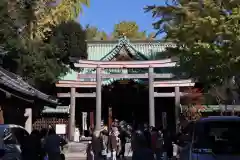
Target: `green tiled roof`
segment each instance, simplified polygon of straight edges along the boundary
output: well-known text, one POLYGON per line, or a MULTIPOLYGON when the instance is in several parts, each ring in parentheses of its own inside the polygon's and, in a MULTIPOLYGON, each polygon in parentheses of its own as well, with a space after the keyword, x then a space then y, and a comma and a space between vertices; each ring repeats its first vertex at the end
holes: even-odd
MULTIPOLYGON (((154 55, 160 52, 162 52, 168 47, 170 47, 174 45, 171 43, 166 43, 159 41, 130 41, 126 38, 122 38, 117 41, 89 41, 87 45, 88 45, 88 60, 94 60, 109 61, 113 58, 118 55, 118 54, 122 48, 126 49, 138 60, 148 60, 149 57, 154 57, 154 55)), ((62 80, 76 80, 77 78, 77 72, 71 70, 68 74, 61 79, 62 80)), ((121 69, 111 69, 109 70, 105 70, 105 73, 123 73, 121 69)), ((104 85, 108 85, 117 80, 122 80, 120 79, 104 79, 103 84, 104 85)), ((95 69, 85 69, 81 72, 84 73, 95 73, 95 69)), ((142 72, 138 69, 132 69, 128 69, 128 73, 132 73, 135 72, 136 74, 136 70, 138 70, 137 73, 142 72)), ((80 79, 83 81, 95 81, 95 79, 80 79)), ((157 69, 156 68, 155 72, 160 73, 165 72, 165 71, 157 69)), ((142 82, 142 80, 137 79, 133 80, 137 82, 142 82)))
POLYGON ((47 106, 44 106, 44 108, 42 112, 44 114, 56 113, 69 114, 69 112, 70 106, 57 106, 56 108, 52 108, 47 106))
POLYGON ((141 53, 145 56, 148 57, 152 56, 152 54, 156 54, 157 53, 162 52, 168 47, 174 46, 173 45, 173 44, 169 42, 163 42, 155 40, 153 41, 138 41, 140 40, 132 41, 128 41, 128 40, 123 38, 118 41, 89 41, 88 44, 88 60, 99 60, 101 59, 112 51, 115 47, 124 42, 124 43, 129 44, 137 51, 141 53))
POLYGON ((142 53, 136 49, 135 48, 134 46, 130 44, 129 40, 125 38, 121 38, 116 46, 108 53, 99 60, 104 61, 111 61, 115 56, 119 54, 121 49, 123 48, 127 50, 138 60, 148 60, 147 56, 142 53))

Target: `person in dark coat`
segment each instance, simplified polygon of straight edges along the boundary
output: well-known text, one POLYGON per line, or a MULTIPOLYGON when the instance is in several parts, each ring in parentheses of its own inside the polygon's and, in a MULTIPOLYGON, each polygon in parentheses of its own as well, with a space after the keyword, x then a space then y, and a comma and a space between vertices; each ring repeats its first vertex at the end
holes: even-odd
POLYGON ((53 128, 52 128, 50 129, 49 130, 48 135, 45 140, 44 147, 46 152, 48 156, 48 159, 51 160, 61 160, 62 158, 61 151, 61 147, 66 144, 66 140, 65 142, 60 136, 58 136, 53 128))
POLYGON ((121 155, 123 159, 125 155, 125 146, 127 142, 127 138, 131 136, 129 135, 128 134, 128 133, 126 129, 125 129, 123 125, 120 129, 119 140, 120 138, 121 146, 120 144, 121 148, 120 151, 118 155, 118 157, 121 157, 121 155))
POLYGON ((31 136, 26 137, 22 150, 22 154, 23 160, 40 160, 41 158, 41 147, 40 132, 39 134, 38 130, 33 130, 31 134, 29 135, 31 136))
POLYGON ((170 131, 166 131, 163 133, 166 133, 162 136, 164 136, 164 144, 163 149, 164 147, 164 152, 168 153, 167 154, 167 157, 170 158, 172 158, 173 154, 173 141, 170 131))
POLYGON ((146 124, 144 124, 144 133, 143 131, 146 141, 148 149, 149 148, 151 148, 151 134, 150 127, 146 124))
POLYGON ((133 144, 135 144, 133 149, 133 153, 132 160, 154 160, 154 154, 152 150, 148 147, 148 143, 146 141, 144 134, 140 131, 136 131, 134 135, 133 136, 133 144))

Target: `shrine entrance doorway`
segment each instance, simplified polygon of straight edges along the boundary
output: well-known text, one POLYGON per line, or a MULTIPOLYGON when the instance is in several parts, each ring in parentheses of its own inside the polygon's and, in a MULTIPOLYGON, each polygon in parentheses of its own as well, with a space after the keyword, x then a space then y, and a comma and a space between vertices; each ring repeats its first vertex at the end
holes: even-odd
MULTIPOLYGON (((121 122, 123 120, 131 124, 135 126, 133 127, 138 127, 138 125, 142 125, 149 122, 149 98, 148 85, 145 83, 143 83, 131 79, 127 80, 119 80, 114 82, 110 85, 103 87, 103 92, 102 96, 103 96, 102 106, 103 108, 102 113, 104 122, 108 124, 109 118, 109 108, 111 108, 112 114, 112 119, 117 119, 121 122)), ((175 104, 174 97, 159 97, 155 99, 155 117, 156 127, 162 127, 163 124, 162 119, 162 113, 167 113, 167 122, 168 128, 174 130, 175 124, 175 104)), ((157 92, 163 93, 174 92, 174 88, 171 88, 157 88, 157 92)))
POLYGON ((134 123, 138 123, 139 124, 148 122, 149 116, 148 118, 149 103, 149 99, 148 94, 149 94, 147 85, 145 84, 138 83, 132 80, 119 80, 121 81, 116 81, 114 82, 110 85, 103 88, 103 113, 104 121, 106 121, 108 116, 108 111, 110 107, 112 111, 112 119, 124 120, 125 121, 132 124, 134 123))

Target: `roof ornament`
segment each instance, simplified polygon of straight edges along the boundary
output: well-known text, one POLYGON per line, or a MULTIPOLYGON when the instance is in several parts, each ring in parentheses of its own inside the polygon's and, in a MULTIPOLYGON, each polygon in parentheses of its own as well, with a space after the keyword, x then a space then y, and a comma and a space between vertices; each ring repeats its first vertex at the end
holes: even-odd
POLYGON ((124 36, 120 36, 118 40, 119 45, 120 44, 124 44, 129 43, 129 40, 126 36, 122 35, 124 36))
POLYGON ((125 35, 124 37, 124 41, 127 43, 131 42, 129 40, 125 35))
POLYGON ((118 42, 118 44, 122 43, 122 37, 119 37, 118 42))

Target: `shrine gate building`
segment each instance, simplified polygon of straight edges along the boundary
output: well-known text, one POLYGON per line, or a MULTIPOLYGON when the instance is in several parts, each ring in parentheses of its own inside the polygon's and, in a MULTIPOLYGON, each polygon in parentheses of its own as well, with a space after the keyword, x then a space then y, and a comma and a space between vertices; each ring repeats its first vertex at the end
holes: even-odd
MULTIPOLYGON (((80 128, 86 128, 81 112, 87 113, 88 125, 94 125, 99 129, 102 120, 106 123, 110 123, 112 117, 122 120, 136 119, 140 122, 141 119, 148 120, 150 125, 155 126, 162 125, 162 113, 168 113, 168 108, 173 111, 167 119, 168 120, 174 119, 174 123, 177 124, 180 107, 180 97, 186 93, 181 93, 181 88, 195 86, 191 79, 184 79, 180 74, 176 75, 172 73, 177 65, 177 61, 173 59, 168 59, 156 60, 157 55, 164 51, 168 47, 174 47, 173 43, 167 43, 155 40, 153 41, 142 40, 130 41, 126 38, 122 38, 117 41, 88 41, 88 60, 80 60, 75 63, 75 67, 83 68, 79 72, 71 71, 59 81, 56 85, 59 89, 58 97, 63 101, 63 107, 70 106, 69 131, 69 137, 73 140, 73 133, 77 122, 80 128), (80 127, 84 125, 85 127, 80 127)), ((61 110, 61 105, 56 108, 61 110)), ((47 109, 43 112, 48 112, 47 109)))

